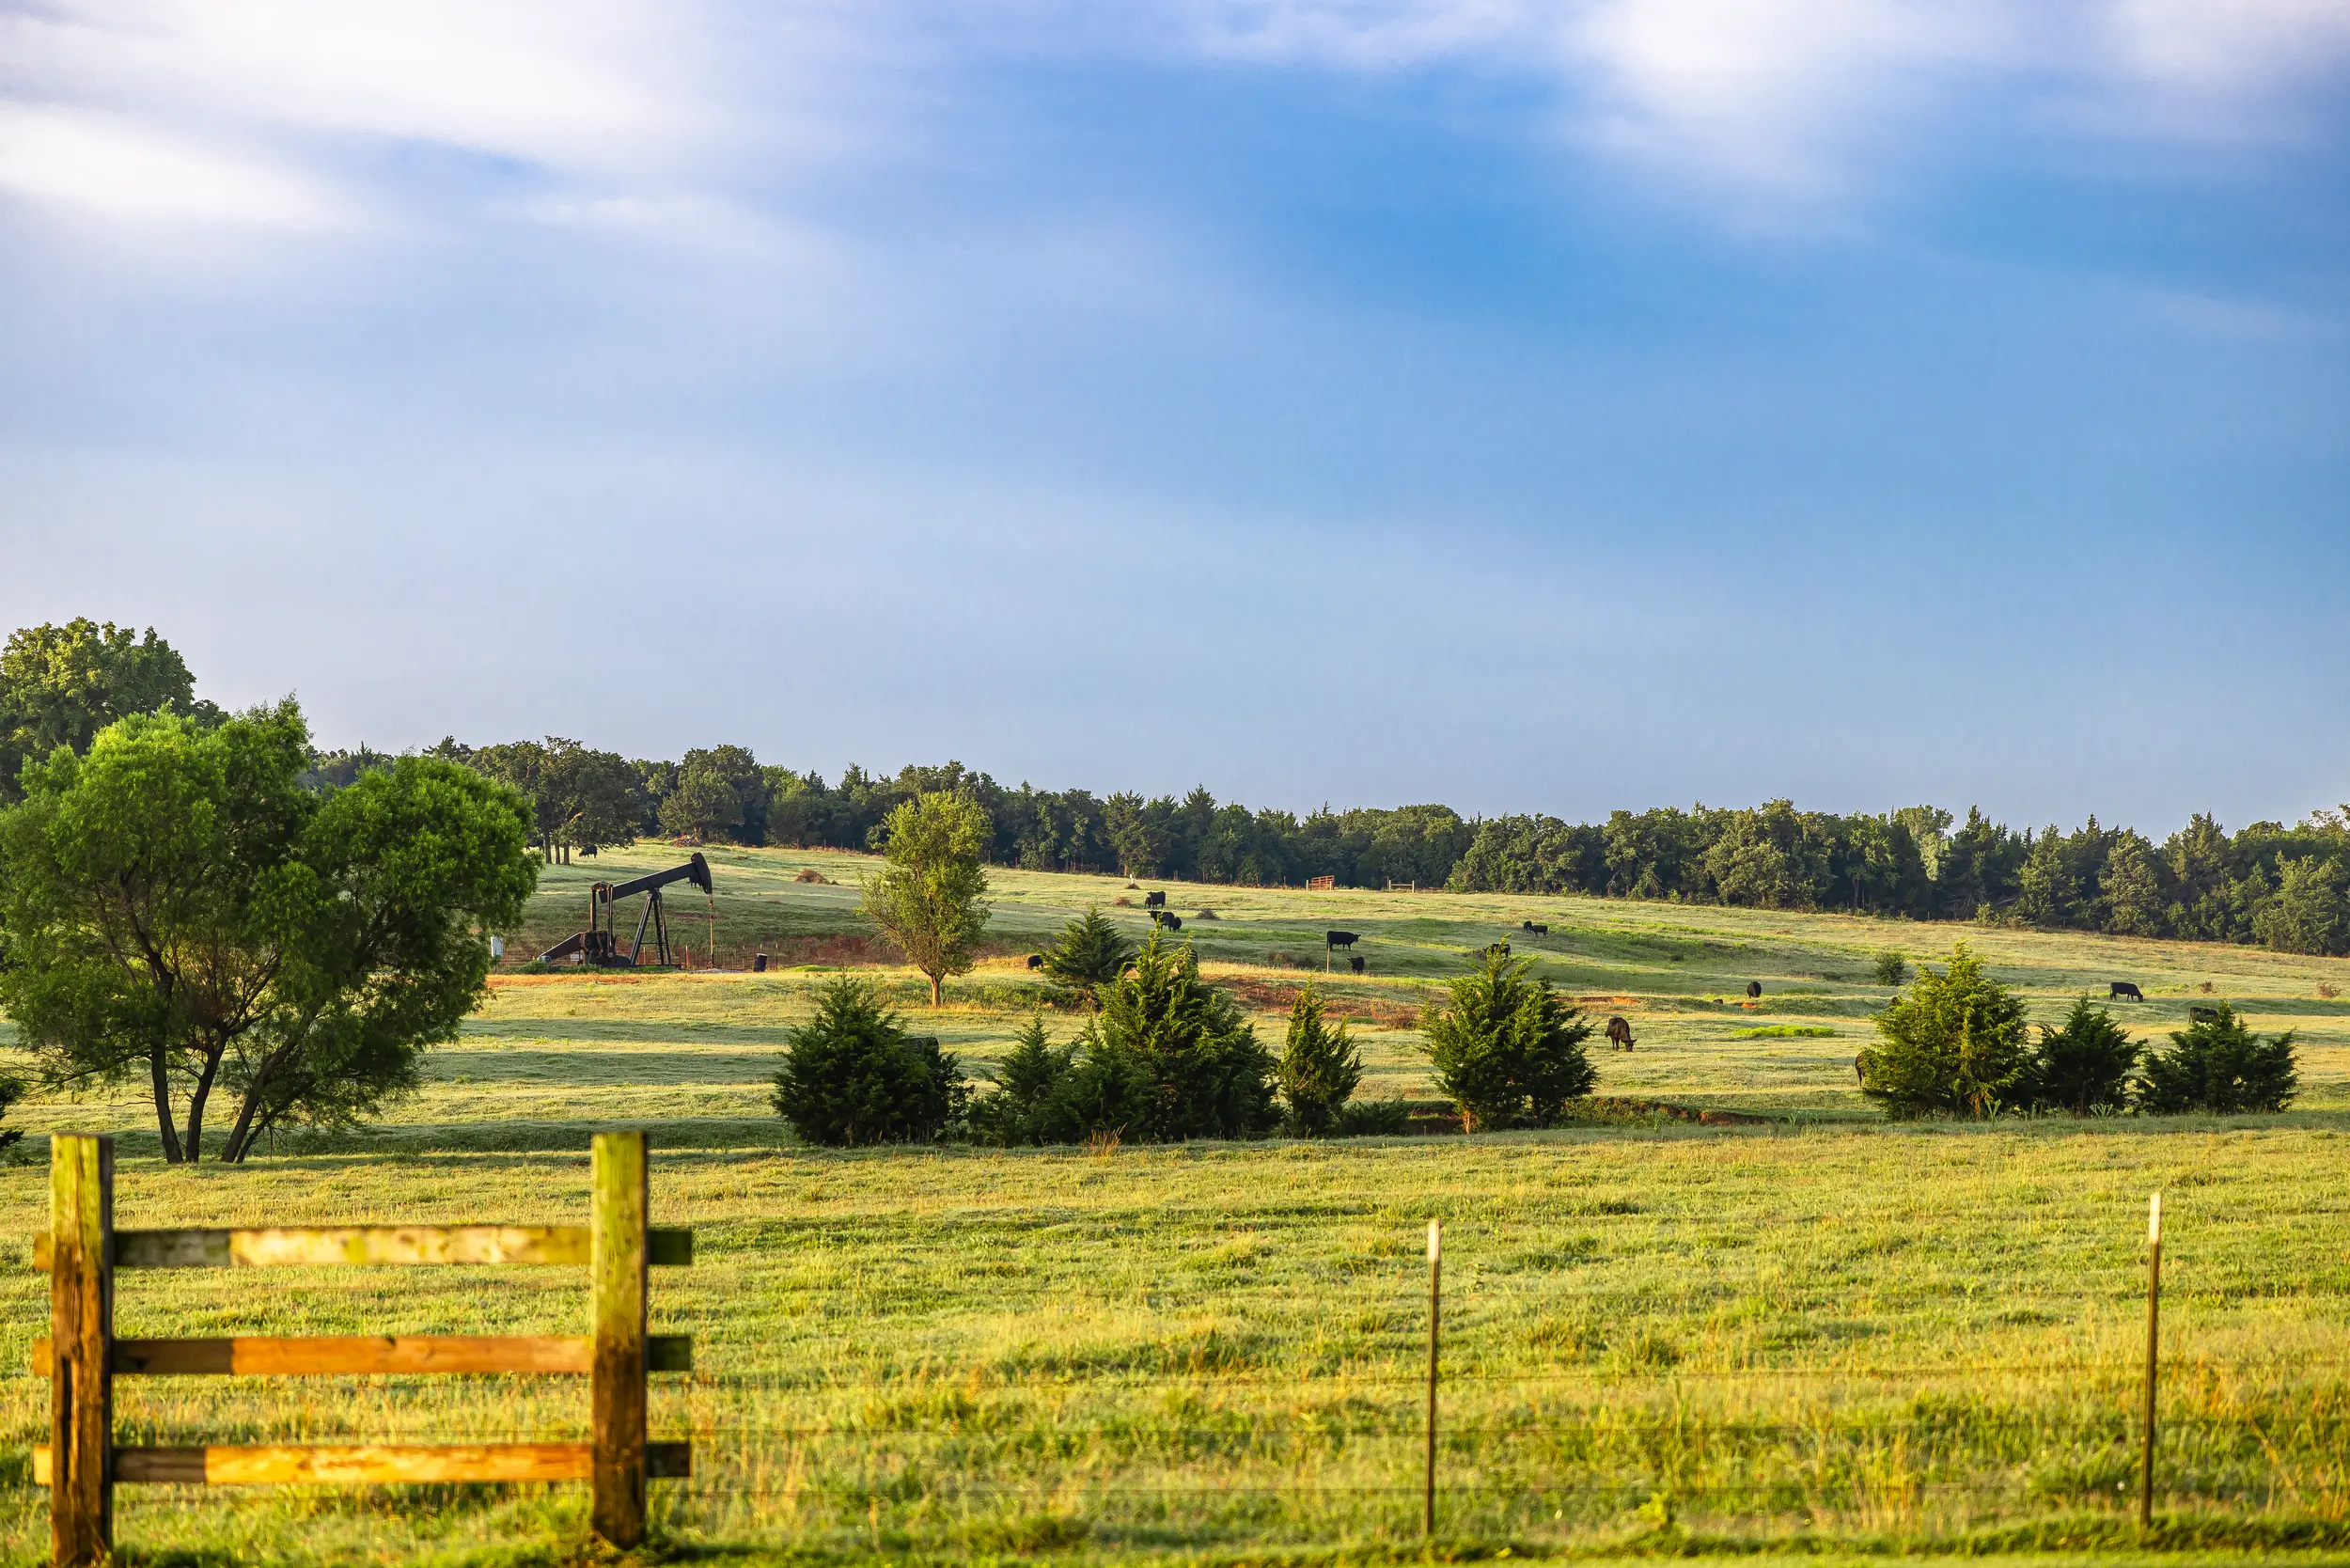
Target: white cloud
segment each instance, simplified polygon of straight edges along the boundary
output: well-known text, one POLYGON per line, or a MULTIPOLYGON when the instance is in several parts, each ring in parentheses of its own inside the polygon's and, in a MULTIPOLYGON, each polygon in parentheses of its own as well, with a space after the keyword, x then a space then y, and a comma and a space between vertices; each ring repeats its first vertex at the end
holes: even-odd
POLYGON ((152 222, 192 221, 269 228, 317 229, 344 227, 355 216, 343 199, 300 175, 229 148, 206 145, 191 137, 164 133, 118 117, 0 102, 0 190, 91 211, 115 218, 152 222))
POLYGON ((1831 192, 1900 161, 1916 137, 1938 130, 1965 135, 1990 120, 2041 136, 2242 142, 2290 133, 2311 86, 2338 79, 2350 62, 2350 0, 1148 0, 1110 9, 1064 0, 783 0, 755 8, 732 0, 358 0, 313 6, 236 0, 0 0, 0 180, 19 195, 146 219, 311 227, 397 203, 400 151, 430 147, 477 162, 503 190, 426 191, 446 223, 515 212, 560 226, 644 233, 674 221, 676 243, 747 254, 762 245, 746 216, 804 178, 877 155, 956 156, 937 112, 964 62, 1136 54, 1246 68, 1376 73, 1454 68, 1543 84, 1568 139, 1700 183, 1777 195, 1831 192))

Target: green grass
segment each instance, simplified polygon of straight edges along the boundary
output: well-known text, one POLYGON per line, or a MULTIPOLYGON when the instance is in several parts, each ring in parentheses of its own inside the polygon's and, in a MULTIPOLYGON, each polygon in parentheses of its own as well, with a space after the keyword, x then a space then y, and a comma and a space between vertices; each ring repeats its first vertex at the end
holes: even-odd
MULTIPOLYGON (((1595 1010, 1633 1019, 1638 1050, 1597 1053, 1604 1095, 1778 1116, 1767 1127, 1624 1124, 1535 1134, 1085 1152, 814 1152, 793 1146, 764 1105, 776 1052, 824 971, 503 979, 462 1041, 434 1054, 428 1088, 378 1130, 300 1141, 243 1169, 162 1168, 148 1110, 131 1091, 20 1106, 11 1124, 118 1132, 121 1225, 575 1219, 585 1214, 588 1131, 619 1123, 651 1131, 657 1220, 697 1227, 697 1266, 655 1273, 655 1329, 696 1335, 698 1372, 658 1380, 655 1435, 697 1435, 696 1481, 654 1485, 667 1552, 744 1556, 1245 1560, 1416 1558, 1427 1219, 1448 1227, 1443 1535, 1447 1552, 2063 1550, 2079 1558, 2257 1547, 2350 1552, 2350 1005, 2317 997, 2350 964, 2176 944, 1580 900, 1278 892, 1177 889, 1209 971, 1274 1023, 1330 925, 1362 933, 1371 973, 1323 980, 1366 1038, 1371 1094, 1427 1094, 1408 1020, 1467 950, 1502 936, 1595 1010), (2137 979, 2151 1000, 2117 1011, 2142 1029, 2181 1027, 2205 980, 2266 1027, 2302 1030, 2304 1100, 2282 1117, 1892 1127, 1858 1099, 1849 1062, 1890 991, 1861 979, 1882 948, 1930 960, 1963 934, 2045 1020, 2108 979, 2137 979), (2123 1510, 2134 1483, 2145 1194, 2167 1194, 2165 1533, 2139 1542, 2123 1510)), ((118 1535, 137 1561, 568 1561, 585 1532, 579 1488, 206 1493, 123 1489, 118 1535)), ((582 1331, 585 1278, 557 1270, 381 1270, 123 1276, 117 1322, 123 1334, 582 1331)), ((119 1381, 118 1428, 129 1442, 583 1436, 586 1388, 568 1379, 187 1379, 119 1381)), ((914 976, 878 970, 913 1016, 976 1064, 994 1058, 1041 993, 1018 956, 1076 909, 1130 894, 1119 880, 997 872, 999 953, 931 1014, 914 976)), ((856 931, 854 855, 726 851, 717 856, 720 957, 767 950, 829 968, 856 931)), ((23 1240, 45 1222, 37 1137, 0 1183, 0 1366, 21 1370, 46 1309, 23 1240)), ((36 1560, 47 1528, 24 1457, 45 1425, 45 1384, 0 1375, 0 1560, 36 1560)), ((551 871, 531 930, 558 935, 596 867, 551 871)), ((603 867, 666 864, 650 845, 603 867)))

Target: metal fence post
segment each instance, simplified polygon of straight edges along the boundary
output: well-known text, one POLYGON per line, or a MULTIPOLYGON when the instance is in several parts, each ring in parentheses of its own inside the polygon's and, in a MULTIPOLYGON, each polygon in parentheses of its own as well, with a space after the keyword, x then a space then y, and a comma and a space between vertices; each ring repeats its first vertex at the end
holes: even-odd
POLYGON ((649 1185, 646 1138, 643 1133, 596 1134, 592 1145, 591 1284, 594 1314, 592 1379, 593 1439, 591 1519, 595 1533, 616 1547, 633 1548, 644 1540, 647 1510, 647 1292, 649 1185))
POLYGON ((2141 1529, 2152 1529, 2156 1440, 2158 1356, 2158 1324, 2161 1250, 2161 1207, 2159 1192, 2151 1195, 2149 1214, 2149 1277, 2147 1305, 2147 1345, 2143 1415, 2143 1449, 2139 1518, 2141 1529))
POLYGON ((56 1568, 90 1568, 112 1560, 112 1426, 111 1374, 113 1234, 112 1197, 113 1148, 110 1137, 56 1135, 51 1140, 52 1389, 51 1482, 53 1559, 56 1568))
POLYGON ((1424 1482, 1423 1534, 1433 1538, 1435 1524, 1440 1311, 1440 1221, 1433 1220, 1429 1223, 1427 1249, 1430 1300, 1426 1460, 1424 1482))

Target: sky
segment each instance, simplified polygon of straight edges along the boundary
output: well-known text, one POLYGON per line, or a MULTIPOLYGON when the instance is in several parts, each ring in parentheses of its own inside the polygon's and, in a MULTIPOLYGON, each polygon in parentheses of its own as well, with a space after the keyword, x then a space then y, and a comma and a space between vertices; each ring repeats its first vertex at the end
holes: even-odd
POLYGON ((323 746, 564 736, 640 757, 729 742, 801 769, 960 760, 1010 784, 1183 792, 1295 809, 1439 800, 1474 814, 1761 802, 1872 811, 1924 800, 2028 823, 2289 821, 2350 798, 2350 7, 2335 0, 1062 0, 265 4, 260 0, 0 1, 0 626, 88 617, 159 628, 225 705, 298 695, 323 746))

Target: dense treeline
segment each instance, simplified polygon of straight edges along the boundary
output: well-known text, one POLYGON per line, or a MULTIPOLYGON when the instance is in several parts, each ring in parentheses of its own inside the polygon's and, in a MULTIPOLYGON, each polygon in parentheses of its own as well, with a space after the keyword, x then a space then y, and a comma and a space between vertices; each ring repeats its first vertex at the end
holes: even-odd
POLYGON ((2350 808, 2318 811, 2296 827, 2258 822, 2231 835, 2206 814, 2157 843, 2128 828, 2013 829, 1970 809, 1963 823, 1937 807, 1846 815, 1800 811, 1785 800, 1754 808, 1621 810, 1597 824, 1523 815, 1469 821, 1441 805, 1296 814, 1220 803, 1203 787, 1179 797, 1005 787, 955 762, 879 776, 853 766, 831 785, 820 775, 761 764, 743 746, 689 751, 681 762, 630 761, 560 739, 473 749, 447 740, 436 750, 500 776, 533 801, 549 855, 617 844, 643 833, 748 843, 868 850, 890 810, 921 793, 950 791, 977 801, 991 823, 990 859, 1011 867, 1254 886, 1295 886, 1321 875, 1358 888, 1399 883, 1457 890, 1603 896, 1801 910, 1839 910, 1921 919, 1972 919, 2267 946, 2282 952, 2350 954, 2350 808))
MULTIPOLYGON (((2231 834, 2204 814, 2158 844, 2129 828, 2022 829, 1919 805, 1878 815, 1803 812, 1783 799, 1754 808, 1617 811, 1597 824, 1515 814, 1473 822, 1438 804, 1299 815, 1219 803, 1202 787, 1179 797, 1005 787, 955 762, 880 776, 852 766, 831 784, 818 774, 760 763, 749 748, 728 745, 687 752, 681 760, 634 760, 561 738, 472 747, 447 738, 432 750, 512 786, 530 807, 532 835, 549 860, 647 837, 869 850, 890 812, 924 792, 966 795, 987 813, 989 859, 999 865, 1227 884, 1292 886, 1324 875, 1348 887, 1400 883, 1468 891, 1561 893, 2024 924, 2240 943, 2305 954, 2350 954, 2350 807, 2315 812, 2296 827, 2264 821, 2231 834)), ((61 748, 83 754, 99 729, 123 716, 166 711, 212 728, 221 711, 196 698, 186 663, 158 635, 80 619, 16 631, 0 652, 0 806, 20 795, 22 768, 61 748)), ((345 786, 395 760, 364 748, 314 756, 304 781, 315 790, 345 786)))

